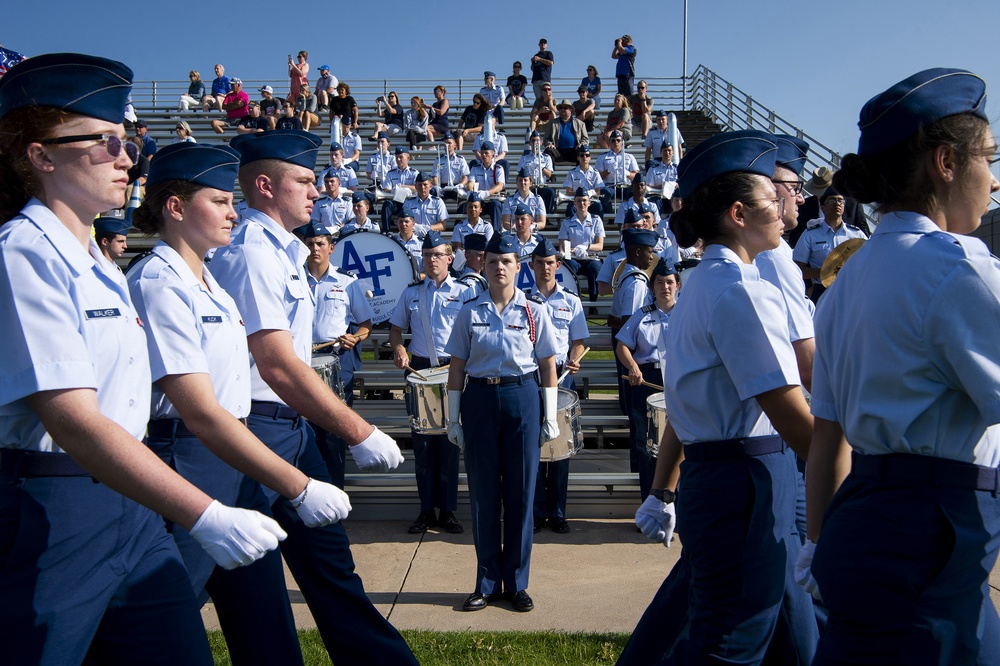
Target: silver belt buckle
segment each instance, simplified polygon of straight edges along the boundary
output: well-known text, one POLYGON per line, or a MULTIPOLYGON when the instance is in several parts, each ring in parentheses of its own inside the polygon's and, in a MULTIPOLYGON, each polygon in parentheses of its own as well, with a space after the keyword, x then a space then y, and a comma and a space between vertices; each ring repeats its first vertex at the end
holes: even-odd
POLYGON ((486 378, 486 383, 489 385, 499 385, 500 383, 501 378, 498 376, 492 376, 486 378))

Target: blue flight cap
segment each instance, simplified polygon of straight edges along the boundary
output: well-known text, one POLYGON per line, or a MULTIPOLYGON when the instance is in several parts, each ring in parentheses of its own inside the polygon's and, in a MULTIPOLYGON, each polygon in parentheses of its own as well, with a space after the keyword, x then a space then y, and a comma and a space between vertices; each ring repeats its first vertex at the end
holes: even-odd
POLYGON ((125 220, 120 218, 107 216, 101 216, 94 221, 93 226, 96 234, 104 234, 127 235, 129 230, 130 226, 125 220))
POLYGON ((342 144, 338 142, 334 142, 330 144, 329 151, 332 152, 339 150, 342 151, 344 150, 342 144))
POLYGON ((529 136, 529 141, 534 138, 539 138, 541 137, 540 133, 536 130, 532 130, 529 136))
POLYGON ((394 152, 395 155, 408 154, 409 154, 409 149, 403 146, 397 146, 394 152))
POLYGON ((150 162, 146 188, 160 182, 172 180, 186 181, 227 192, 234 192, 240 161, 240 154, 231 147, 224 145, 212 145, 201 143, 182 142, 165 146, 157 152, 155 160, 150 162))
POLYGON ((638 211, 640 215, 648 212, 651 213, 656 213, 656 208, 654 204, 648 200, 644 200, 642 204, 640 204, 638 211))
POLYGON ((433 178, 429 175, 426 175, 425 172, 419 171, 415 179, 415 183, 432 182, 433 178))
POLYGON ((517 176, 519 178, 529 178, 532 176, 526 167, 523 167, 518 171, 517 176))
POLYGON ((514 244, 514 237, 507 234, 501 234, 497 233, 492 236, 489 241, 486 248, 486 252, 496 254, 517 254, 517 250, 514 244))
POLYGON ((542 239, 536 246, 531 253, 531 256, 536 257, 541 257, 558 256, 559 254, 557 250, 548 239, 542 239))
POLYGON ((431 230, 425 235, 421 246, 424 251, 448 244, 438 231, 431 230))
POLYGON ((490 71, 485 71, 484 74, 484 78, 489 77, 495 77, 496 76, 494 72, 490 71))
POLYGON ((328 229, 317 221, 311 221, 311 222, 296 229, 295 232, 302 236, 304 238, 308 238, 327 235, 326 236, 332 235, 328 229))
POLYGON ((623 138, 623 134, 619 130, 615 130, 610 134, 610 138, 623 138))
POLYGON ((528 206, 523 203, 518 203, 514 210, 514 216, 517 217, 524 215, 533 215, 531 210, 528 206))
POLYGON ((351 203, 357 203, 362 201, 369 202, 364 192, 357 191, 352 194, 351 203))
POLYGON ((623 224, 633 224, 637 223, 641 221, 641 215, 635 209, 630 207, 631 208, 626 209, 623 220, 623 224))
POLYGON ((483 151, 487 150, 495 152, 495 146, 492 142, 488 141, 484 141, 481 145, 480 150, 483 151))
POLYGON ((122 123, 133 77, 133 71, 122 63, 104 58, 74 53, 52 53, 28 58, 11 67, 0 79, 0 119, 15 109, 31 106, 52 107, 117 124, 122 123))
POLYGON ((830 186, 824 190, 819 199, 821 204, 825 202, 825 200, 832 196, 839 196, 842 194, 832 186, 830 186))
POLYGON ((240 166, 263 159, 272 159, 291 163, 311 170, 315 168, 318 150, 323 141, 319 136, 302 130, 273 130, 268 132, 238 135, 230 141, 230 146, 240 152, 240 166))
POLYGON ((591 150, 589 145, 585 144, 577 148, 577 155, 584 154, 590 154, 591 150))
POLYGON ((661 258, 652 271, 652 277, 675 275, 677 274, 676 268, 661 258))
POLYGON ((773 135, 759 130, 740 130, 718 134, 702 142, 686 153, 680 162, 678 169, 679 190, 682 197, 687 198, 702 184, 714 177, 733 172, 743 172, 765 176, 768 180, 773 177, 778 148, 773 135))
POLYGON ((645 182, 643 175, 640 170, 631 181, 631 185, 644 184, 645 182))
POLYGON ((386 139, 388 141, 389 137, 388 133, 384 131, 379 131, 376 136, 377 140, 382 139, 386 139))
POLYGON ((801 173, 805 165, 807 155, 809 148, 809 144, 805 141, 801 139, 790 135, 782 134, 776 134, 775 138, 778 148, 776 159, 776 165, 786 168, 798 175, 801 173))
POLYGON ((454 141, 455 139, 454 135, 449 131, 448 131, 441 135, 440 141, 444 142, 450 140, 454 141))
POLYGON ((626 246, 644 246, 653 247, 656 245, 657 239, 655 231, 647 229, 628 229, 622 232, 622 238, 626 246))
POLYGON ((485 235, 481 234, 470 234, 464 237, 463 246, 466 251, 485 251, 487 246, 487 239, 485 235))
POLYGON ((589 197, 588 191, 581 187, 577 187, 574 194, 574 198, 581 197, 589 197))
POLYGON ((947 68, 931 68, 918 73, 896 84, 868 101, 861 110, 858 125, 861 131, 857 153, 862 156, 874 155, 912 136, 922 127, 948 116, 970 112, 989 122, 985 113, 986 85, 982 78, 966 70, 947 68))
POLYGON ((400 220, 405 218, 414 219, 414 215, 412 211, 403 209, 402 209, 395 215, 395 219, 400 220))

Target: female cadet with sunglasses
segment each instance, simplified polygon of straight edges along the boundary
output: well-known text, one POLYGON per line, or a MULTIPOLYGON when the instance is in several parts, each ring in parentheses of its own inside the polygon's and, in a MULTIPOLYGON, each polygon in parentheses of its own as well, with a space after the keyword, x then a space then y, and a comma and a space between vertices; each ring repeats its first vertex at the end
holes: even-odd
POLYGON ((843 267, 817 310, 812 406, 817 422, 807 469, 809 539, 815 542, 814 581, 807 570, 813 546, 807 543, 796 571, 798 578, 823 599, 830 611, 814 663, 1000 664, 1000 625, 987 582, 1000 546, 1000 506, 997 467, 1000 457, 1000 350, 995 341, 1000 322, 1000 267, 981 240, 964 236, 975 230, 1000 184, 990 171, 997 148, 985 111, 986 83, 970 71, 938 68, 919 72, 869 100, 860 112, 858 153, 845 156, 833 185, 861 203, 875 203, 882 220, 868 242, 843 267))
POLYGON ((135 144, 126 143, 122 121, 133 72, 119 62, 77 54, 50 54, 34 57, 10 69, 0 81, 0 217, 5 221, 0 233, 0 333, 8 349, 0 359, 0 610, 0 644, 9 663, 57 664, 98 663, 213 663, 184 565, 157 512, 187 530, 218 563, 229 568, 254 561, 275 548, 284 534, 274 521, 258 513, 224 506, 181 478, 142 445, 150 404, 150 372, 141 320, 136 315, 122 274, 101 255, 89 233, 97 213, 122 206, 135 144))
MULTIPOLYGON (((761 278, 752 261, 758 253, 778 247, 783 229, 783 198, 778 198, 772 181, 777 148, 773 135, 747 130, 716 135, 685 154, 679 169, 684 207, 671 218, 680 243, 687 247, 700 238, 706 243, 703 261, 687 280, 685 295, 675 306, 666 335, 664 365, 665 404, 670 418, 662 441, 651 493, 637 513, 636 522, 648 537, 668 544, 673 535, 675 514, 684 539, 684 561, 690 582, 688 623, 682 636, 667 654, 666 663, 699 663, 728 660, 732 663, 759 663, 770 644, 801 543, 795 527, 796 462, 789 445, 805 458, 813 423, 800 387, 795 355, 789 339, 786 310, 779 290, 761 278)), ((801 659, 808 664, 815 646, 815 619, 807 602, 793 606, 804 611, 788 620, 793 625, 813 623, 813 641, 801 659)))

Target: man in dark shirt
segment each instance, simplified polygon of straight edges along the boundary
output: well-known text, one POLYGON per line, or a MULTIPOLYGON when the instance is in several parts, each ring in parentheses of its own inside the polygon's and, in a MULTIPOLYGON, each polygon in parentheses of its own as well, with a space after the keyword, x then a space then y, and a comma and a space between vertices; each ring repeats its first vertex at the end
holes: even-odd
POLYGON ((539 98, 542 86, 551 81, 551 69, 554 61, 554 57, 551 51, 547 50, 547 39, 540 39, 538 46, 540 50, 531 58, 532 82, 535 99, 539 98))
POLYGON ((249 113, 238 121, 235 131, 239 134, 260 133, 269 129, 268 119, 264 118, 260 113, 260 107, 256 101, 252 101, 248 107, 249 113))

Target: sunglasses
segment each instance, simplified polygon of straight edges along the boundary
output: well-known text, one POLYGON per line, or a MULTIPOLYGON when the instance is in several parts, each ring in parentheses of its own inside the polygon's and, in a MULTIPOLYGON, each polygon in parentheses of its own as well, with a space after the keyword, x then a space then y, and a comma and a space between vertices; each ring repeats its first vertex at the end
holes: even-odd
POLYGON ((110 134, 92 134, 88 135, 75 135, 52 138, 39 142, 44 145, 59 145, 87 141, 96 141, 104 143, 107 152, 111 157, 116 159, 121 155, 123 148, 126 154, 133 163, 137 162, 139 156, 140 150, 138 146, 130 141, 124 140, 116 135, 110 134))

